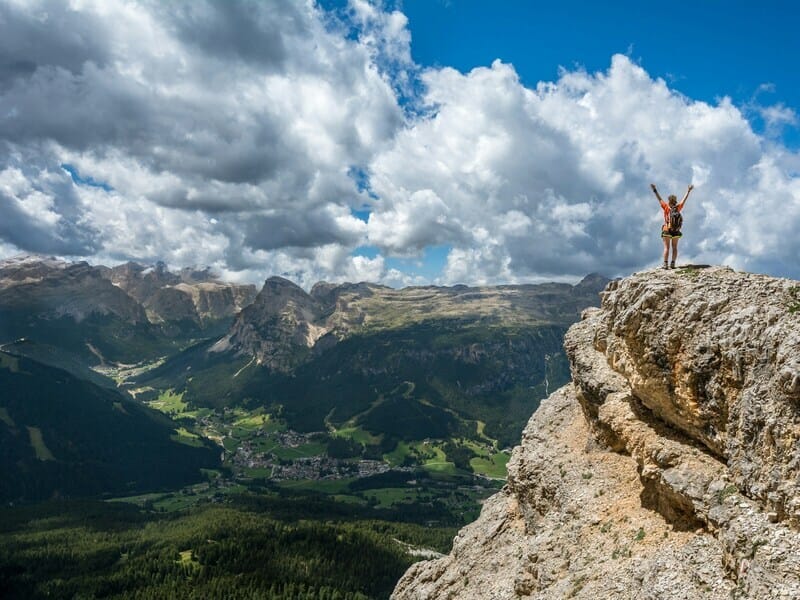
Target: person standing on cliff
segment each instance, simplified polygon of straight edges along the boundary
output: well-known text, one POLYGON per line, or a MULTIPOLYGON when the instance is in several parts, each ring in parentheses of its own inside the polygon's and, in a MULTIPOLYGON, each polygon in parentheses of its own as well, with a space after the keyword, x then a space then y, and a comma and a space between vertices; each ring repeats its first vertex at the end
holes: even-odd
POLYGON ((662 226, 661 235, 664 247, 663 260, 663 269, 674 268, 678 253, 678 244, 679 240, 682 236, 681 230, 683 219, 681 212, 694 186, 690 184, 684 197, 679 204, 675 195, 668 195, 668 203, 665 203, 659 194, 655 185, 651 183, 651 188, 655 194, 661 206, 664 216, 664 223, 662 226), (669 262, 670 246, 672 250, 671 262, 669 262))

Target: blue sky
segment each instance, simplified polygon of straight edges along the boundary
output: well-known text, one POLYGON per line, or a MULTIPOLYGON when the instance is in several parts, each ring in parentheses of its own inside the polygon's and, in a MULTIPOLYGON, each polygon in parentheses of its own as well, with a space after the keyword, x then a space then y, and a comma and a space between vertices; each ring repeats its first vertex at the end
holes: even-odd
POLYGON ((653 181, 667 195, 696 185, 685 215, 681 260, 800 278, 800 86, 796 74, 798 8, 794 2, 548 2, 453 0, 305 0, 261 1, 29 0, 0 7, 0 129, 0 258, 27 251, 112 264, 124 260, 210 266, 231 279, 257 282, 278 273, 309 287, 316 281, 370 280, 390 285, 511 283, 559 279, 573 282, 592 271, 615 277, 659 264, 659 212, 648 186, 653 181))
MULTIPOLYGON (((757 2, 738 0, 647 2, 624 0, 605 2, 563 0, 558 2, 462 0, 406 0, 397 4, 408 17, 412 41, 411 53, 415 61, 425 66, 451 66, 465 72, 498 59, 512 63, 526 86, 557 79, 560 68, 582 67, 592 72, 606 69, 612 54, 627 54, 653 76, 664 78, 676 90, 692 98, 712 102, 722 96, 730 96, 738 107, 759 99, 781 104, 800 110, 800 79, 797 75, 797 58, 800 54, 800 3, 785 0, 757 2)), ((785 128, 784 138, 795 146, 800 140, 797 126, 785 128)), ((342 6, 343 2, 324 2, 330 6, 342 6)))

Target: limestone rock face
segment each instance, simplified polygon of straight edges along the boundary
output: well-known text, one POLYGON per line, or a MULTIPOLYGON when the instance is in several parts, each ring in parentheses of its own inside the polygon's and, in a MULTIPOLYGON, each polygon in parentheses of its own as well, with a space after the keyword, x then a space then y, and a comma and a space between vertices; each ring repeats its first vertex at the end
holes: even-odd
POLYGON ((657 277, 637 277, 609 286, 604 299, 602 313, 596 316, 594 346, 604 354, 611 368, 625 378, 633 395, 658 418, 703 445, 712 456, 726 463, 734 485, 778 515, 778 519, 800 527, 800 313, 791 311, 798 282, 748 274, 739 274, 727 269, 682 270, 657 277))
POLYGON ((198 317, 204 322, 217 319, 233 317, 253 302, 257 294, 255 286, 251 284, 243 285, 217 281, 204 281, 202 282, 192 283, 182 282, 173 288, 186 294, 190 297, 198 317))
POLYGON ((600 309, 589 309, 565 337, 574 382, 551 395, 532 417, 511 460, 507 486, 485 504, 480 518, 457 535, 450 556, 413 565, 395 588, 393 599, 615 598, 800 598, 800 288, 796 282, 714 268, 645 272, 608 285, 600 309))
POLYGON ((211 352, 222 352, 232 349, 255 357, 259 363, 277 371, 286 372, 298 361, 298 357, 307 352, 326 331, 319 323, 323 312, 322 305, 300 287, 288 280, 275 276, 268 279, 252 304, 243 310, 228 333, 211 348, 211 352))
POLYGON ((256 290, 254 285, 241 285, 219 281, 209 269, 183 269, 177 273, 168 271, 166 265, 160 262, 150 268, 137 263, 130 262, 110 268, 105 268, 103 275, 143 305, 151 322, 159 324, 173 322, 186 321, 202 327, 223 319, 231 319, 255 299, 256 290))

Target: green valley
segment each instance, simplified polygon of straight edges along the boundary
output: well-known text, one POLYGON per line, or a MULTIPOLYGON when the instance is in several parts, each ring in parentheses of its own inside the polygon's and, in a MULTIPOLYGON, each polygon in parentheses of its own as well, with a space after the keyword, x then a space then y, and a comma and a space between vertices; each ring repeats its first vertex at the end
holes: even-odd
POLYGON ((254 299, 246 287, 227 286, 203 271, 171 274, 162 267, 147 269, 131 263, 110 269, 24 259, 0 270, 0 313, 8 315, 41 295, 40 303, 0 329, 0 421, 2 499, 12 505, 0 511, 0 595, 11 597, 208 598, 385 598, 411 562, 449 550, 455 530, 478 517, 482 501, 503 486, 511 450, 541 399, 569 379, 568 365, 562 347, 564 332, 585 307, 595 303, 605 280, 593 275, 578 284, 393 289, 371 284, 316 284, 309 293, 283 278, 271 277, 254 299))
POLYGON ((479 327, 458 321, 434 320, 422 324, 354 335, 330 347, 314 351, 290 373, 277 372, 256 364, 246 368, 250 358, 229 357, 209 352, 210 343, 198 345, 134 379, 133 389, 180 390, 185 400, 198 407, 264 407, 274 413, 279 412, 291 428, 301 431, 347 428, 354 425, 381 437, 384 449, 400 440, 460 437, 480 439, 477 422, 483 422, 484 433, 507 448, 517 442, 522 427, 548 388, 554 389, 568 380, 568 367, 560 346, 565 327, 558 325, 518 327, 479 327))

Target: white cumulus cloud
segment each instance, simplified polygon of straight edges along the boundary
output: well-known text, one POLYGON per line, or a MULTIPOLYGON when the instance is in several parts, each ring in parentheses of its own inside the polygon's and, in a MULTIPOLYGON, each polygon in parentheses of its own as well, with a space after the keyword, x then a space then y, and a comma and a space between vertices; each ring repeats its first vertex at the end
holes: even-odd
POLYGON ((780 131, 797 123, 796 109, 785 105, 738 107, 725 97, 712 104, 685 97, 624 55, 613 56, 605 71, 563 70, 557 80, 526 88, 512 65, 498 61, 465 73, 447 67, 427 68, 414 64, 407 16, 381 2, 352 0, 340 11, 327 12, 311 0, 158 2, 145 0, 34 0, 0 3, 0 256, 23 250, 106 261, 162 259, 173 265, 206 264, 237 280, 258 280, 277 273, 309 286, 317 280, 374 280, 396 285, 425 282, 425 278, 394 265, 411 265, 431 247, 450 249, 437 282, 484 283, 576 278, 594 270, 614 276, 654 264, 660 258, 660 212, 648 184, 655 182, 663 194, 682 194, 689 182, 697 186, 685 210, 682 260, 731 264, 735 267, 799 277, 800 154, 781 145, 780 131), (747 115, 763 120, 765 135, 755 133, 747 115))
POLYGON ((0 172, 24 178, 26 195, 0 189, 0 204, 10 215, 0 233, 3 239, 27 250, 75 255, 221 263, 230 271, 253 270, 268 276, 267 265, 251 264, 261 250, 303 255, 302 249, 334 245, 351 250, 365 236, 365 225, 349 213, 368 198, 349 173, 366 165, 404 123, 391 78, 382 69, 382 48, 396 65, 410 61, 405 16, 374 9, 354 24, 362 36, 351 40, 342 25, 309 0, 161 3, 132 0, 36 0, 0 6, 0 116, 0 172), (73 184, 63 165, 78 173, 79 185, 73 184))
POLYGON ((791 168, 798 155, 760 139, 740 110, 726 98, 713 105, 680 95, 625 56, 617 55, 606 72, 563 71, 559 79, 528 89, 521 84, 513 66, 499 62, 463 74, 449 68, 428 70, 423 75, 428 116, 414 122, 396 136, 392 147, 378 154, 370 167, 372 187, 380 199, 369 223, 369 239, 388 253, 400 253, 431 245, 452 244, 443 281, 504 281, 522 277, 580 275, 593 271, 619 275, 655 263, 660 257, 660 210, 648 186, 654 181, 665 194, 682 195, 692 181, 696 187, 685 209, 685 237, 680 246, 684 260, 729 263, 736 267, 799 275, 792 261, 800 252, 800 238, 791 234, 800 222, 800 180, 791 168), (437 206, 418 210, 421 216, 410 218, 409 199, 420 193, 439 199, 437 206))

